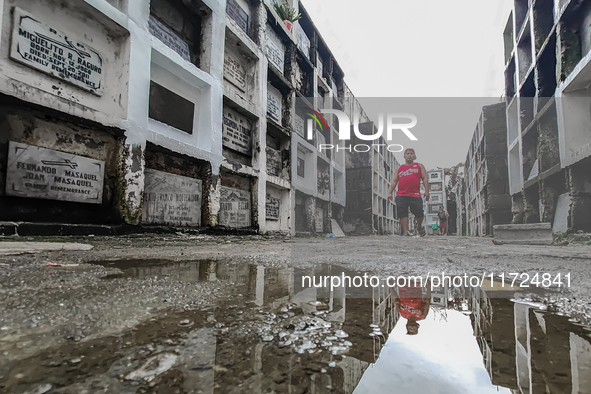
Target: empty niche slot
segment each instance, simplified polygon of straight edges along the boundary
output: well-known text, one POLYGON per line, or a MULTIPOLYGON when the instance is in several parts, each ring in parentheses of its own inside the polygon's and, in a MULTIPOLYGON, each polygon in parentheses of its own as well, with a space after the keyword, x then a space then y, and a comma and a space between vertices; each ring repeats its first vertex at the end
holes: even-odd
POLYGON ((538 112, 548 102, 550 98, 554 96, 557 85, 556 80, 556 35, 553 33, 547 45, 539 57, 538 66, 537 94, 538 98, 538 112))
POLYGON ((159 121, 189 134, 192 134, 195 108, 195 104, 161 85, 153 81, 150 81, 149 112, 149 117, 155 120, 159 121))
POLYGON ((506 96, 510 98, 514 96, 516 91, 517 85, 516 71, 515 64, 515 59, 512 59, 505 72, 505 80, 506 92, 506 96))
POLYGON ((554 105, 540 118, 538 128, 539 132, 538 151, 538 155, 540 167, 540 174, 550 169, 560 163, 559 151, 558 147, 559 145, 557 119, 556 110, 554 105))
POLYGON ((512 52, 514 47, 514 42, 513 44, 514 39, 513 22, 513 15, 512 11, 509 17, 503 34, 504 42, 505 63, 507 63, 511 57, 512 52))
MULTIPOLYGON (((519 135, 518 120, 518 99, 514 99, 509 105, 507 112, 507 119, 509 145, 510 144, 517 139, 519 135)), ((474 153, 471 150, 470 154, 474 153)))
POLYGON ((513 193, 520 188, 522 184, 520 163, 519 152, 519 144, 516 144, 511 150, 509 154, 508 166, 509 168, 509 179, 510 183, 511 193, 513 193))
POLYGON ((575 7, 577 2, 572 2, 574 5, 568 7, 562 16, 559 28, 560 45, 562 49, 560 61, 561 67, 561 72, 560 79, 565 80, 584 56, 588 53, 591 48, 591 3, 584 1, 580 8, 575 7))
POLYGON ((528 12, 529 5, 527 0, 515 0, 515 24, 516 28, 514 29, 518 35, 522 28, 528 12))
POLYGON ((524 33, 520 40, 518 44, 517 52, 518 56, 519 74, 519 79, 522 83, 526 78, 531 68, 532 62, 532 54, 531 35, 529 32, 529 24, 525 29, 524 33))
POLYGON ((523 137, 522 144, 523 175, 525 182, 530 181, 536 178, 539 174, 538 147, 538 138, 537 133, 533 130, 523 137))
POLYGON ((533 20, 535 43, 536 53, 539 51, 546 40, 554 24, 554 0, 536 0, 533 6, 533 20))
POLYGON ((522 87, 520 92, 519 103, 519 111, 521 126, 521 133, 524 133, 525 129, 529 126, 533 119, 534 115, 534 97, 536 92, 534 82, 533 74, 530 74, 529 78, 525 82, 522 87))
POLYGON ((540 202, 539 183, 535 183, 529 187, 524 190, 524 223, 540 223, 539 208, 540 202))

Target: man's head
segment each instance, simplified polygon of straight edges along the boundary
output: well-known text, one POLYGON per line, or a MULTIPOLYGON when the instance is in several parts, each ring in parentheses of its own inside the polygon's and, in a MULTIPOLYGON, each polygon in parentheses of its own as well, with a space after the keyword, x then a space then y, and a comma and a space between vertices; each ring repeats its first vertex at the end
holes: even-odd
POLYGON ((412 319, 408 319, 406 326, 407 331, 407 335, 417 335, 420 326, 418 322, 416 320, 412 319))
POLYGON ((439 211, 442 212, 444 211, 444 207, 442 206, 440 206, 439 211))
POLYGON ((416 160, 416 155, 414 149, 410 148, 409 148, 404 151, 404 158, 407 164, 412 164, 413 161, 416 160))

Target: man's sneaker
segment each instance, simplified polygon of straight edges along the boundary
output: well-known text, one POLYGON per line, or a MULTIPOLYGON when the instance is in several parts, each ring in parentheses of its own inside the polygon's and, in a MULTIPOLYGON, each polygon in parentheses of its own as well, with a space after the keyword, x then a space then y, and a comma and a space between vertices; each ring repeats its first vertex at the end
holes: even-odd
POLYGON ((412 235, 408 232, 407 232, 402 235, 404 236, 410 236, 412 235))
POLYGON ((426 232, 424 228, 422 227, 417 231, 419 231, 419 235, 422 237, 426 236, 426 232))

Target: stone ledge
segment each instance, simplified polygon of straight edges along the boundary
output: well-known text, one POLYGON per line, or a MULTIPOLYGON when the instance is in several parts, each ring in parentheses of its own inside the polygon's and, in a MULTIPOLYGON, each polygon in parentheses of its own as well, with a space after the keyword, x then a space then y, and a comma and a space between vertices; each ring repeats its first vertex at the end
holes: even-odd
POLYGON ((110 225, 77 224, 59 223, 8 222, 0 222, 0 236, 85 236, 89 235, 106 236, 111 236, 133 234, 140 234, 144 233, 149 234, 174 234, 180 232, 186 234, 229 235, 257 235, 259 231, 255 228, 238 229, 219 227, 212 228, 208 227, 181 227, 161 225, 130 225, 126 224, 110 225))
POLYGON ((553 237, 551 225, 550 223, 533 223, 529 224, 520 224, 498 225, 493 226, 495 244, 510 244, 533 245, 551 245, 553 242, 553 237))

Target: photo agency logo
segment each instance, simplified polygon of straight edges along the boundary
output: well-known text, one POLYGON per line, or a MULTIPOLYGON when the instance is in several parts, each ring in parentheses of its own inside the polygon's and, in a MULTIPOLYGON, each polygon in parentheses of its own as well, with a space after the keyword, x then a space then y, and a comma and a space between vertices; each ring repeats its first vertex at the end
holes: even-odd
POLYGON ((306 126, 306 139, 312 141, 314 138, 314 129, 316 124, 321 132, 329 130, 328 123, 322 114, 331 114, 336 117, 338 125, 338 142, 332 144, 325 141, 319 142, 317 147, 320 152, 331 150, 337 152, 344 150, 351 152, 368 152, 373 147, 385 146, 388 151, 395 153, 404 151, 404 145, 393 143, 386 144, 382 143, 375 143, 385 134, 385 141, 393 141, 395 137, 395 133, 402 132, 410 141, 418 141, 417 137, 410 131, 417 123, 417 116, 407 113, 379 113, 378 118, 378 128, 373 127, 373 122, 366 123, 372 127, 364 127, 372 133, 362 132, 360 128, 359 114, 354 114, 353 123, 345 112, 333 109, 320 109, 320 113, 310 108, 305 108, 305 114, 309 116, 306 126), (356 139, 369 142, 365 143, 350 144, 352 135, 351 130, 352 129, 356 139))

